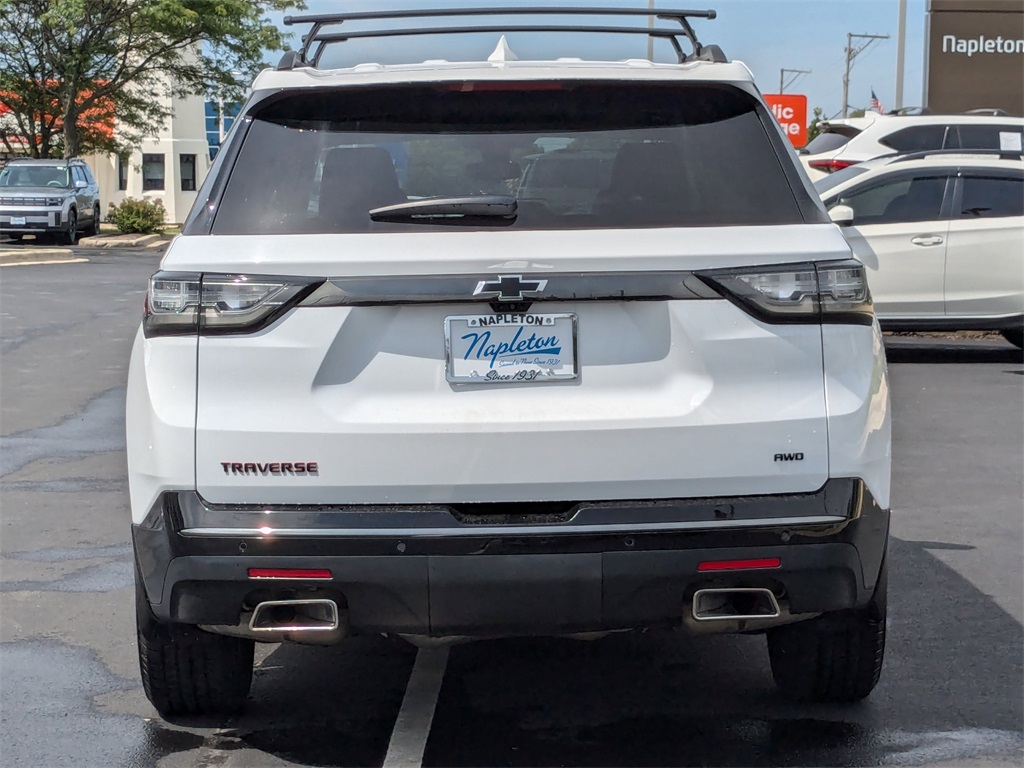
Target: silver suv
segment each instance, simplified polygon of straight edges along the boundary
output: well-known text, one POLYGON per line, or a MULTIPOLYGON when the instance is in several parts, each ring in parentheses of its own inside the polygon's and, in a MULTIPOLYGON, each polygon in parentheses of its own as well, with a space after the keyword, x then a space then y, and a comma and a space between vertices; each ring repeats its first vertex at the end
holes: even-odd
POLYGON ((80 231, 88 236, 98 234, 100 217, 99 187, 86 162, 77 158, 64 159, 20 159, 12 161, 0 172, 0 232, 15 240, 20 240, 24 234, 42 235, 55 234, 63 244, 74 244, 80 231))

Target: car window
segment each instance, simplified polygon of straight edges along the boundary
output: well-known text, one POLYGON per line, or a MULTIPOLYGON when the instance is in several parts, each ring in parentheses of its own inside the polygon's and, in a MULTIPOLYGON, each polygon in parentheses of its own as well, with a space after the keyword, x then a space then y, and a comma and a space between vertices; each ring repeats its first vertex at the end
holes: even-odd
POLYGON ((87 183, 87 180, 80 166, 73 166, 72 171, 75 182, 81 181, 87 183))
POLYGON ((960 218, 986 218, 1024 216, 1024 178, 969 176, 965 175, 963 179, 963 189, 960 218))
POLYGON ((940 175, 918 176, 901 175, 897 178, 875 183, 841 194, 833 203, 850 206, 855 212, 854 225, 880 224, 935 220, 940 218, 941 209, 946 181, 946 174, 940 175))
POLYGON ((802 154, 815 154, 837 150, 849 142, 852 137, 838 133, 830 132, 822 132, 803 148, 802 154))
POLYGON ((947 125, 926 125, 909 127, 895 132, 885 137, 879 139, 879 143, 900 153, 942 149, 946 138, 947 125))
POLYGON ((1000 149, 1000 133, 1012 133, 1023 134, 1024 130, 1021 125, 1005 124, 986 124, 982 125, 958 125, 960 148, 977 149, 1000 149))
POLYGON ((257 109, 217 209, 212 231, 216 234, 395 231, 457 225, 472 228, 500 225, 518 229, 567 229, 741 225, 799 223, 804 220, 783 166, 766 129, 772 118, 754 98, 732 87, 713 85, 617 85, 583 83, 564 88, 519 83, 500 88, 474 89, 441 85, 310 91, 288 94, 257 109), (370 221, 370 209, 430 198, 494 195, 518 196, 515 220, 370 221))

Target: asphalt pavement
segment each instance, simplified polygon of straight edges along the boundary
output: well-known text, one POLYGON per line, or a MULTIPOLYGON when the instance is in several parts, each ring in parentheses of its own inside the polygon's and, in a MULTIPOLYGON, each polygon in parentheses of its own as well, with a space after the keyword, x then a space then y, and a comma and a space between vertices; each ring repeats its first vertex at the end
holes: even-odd
POLYGON ((882 681, 870 699, 856 706, 795 705, 780 699, 772 684, 762 637, 694 637, 668 632, 613 635, 600 640, 524 639, 480 642, 421 652, 399 640, 367 636, 334 647, 260 646, 250 704, 244 715, 226 720, 163 722, 143 697, 137 671, 123 427, 124 388, 130 347, 140 318, 146 278, 157 267, 157 254, 73 249, 78 262, 0 267, 0 762, 8 766, 340 766, 421 765, 712 766, 1021 765, 1024 744, 1024 487, 1024 371, 1020 351, 997 339, 892 338, 888 342, 894 415, 894 506, 891 549, 889 641, 882 681))

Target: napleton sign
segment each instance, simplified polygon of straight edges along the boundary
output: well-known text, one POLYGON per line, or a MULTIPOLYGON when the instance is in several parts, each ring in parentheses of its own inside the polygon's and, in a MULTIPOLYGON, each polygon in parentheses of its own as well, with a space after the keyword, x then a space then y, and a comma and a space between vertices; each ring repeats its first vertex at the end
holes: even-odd
POLYGON ((807 142, 807 99, 806 95, 788 94, 763 94, 766 102, 788 138, 795 147, 803 147, 807 142))
POLYGON ((1001 109, 1012 115, 1024 115, 1024 4, 1019 0, 930 0, 928 8, 928 29, 926 63, 926 105, 937 113, 955 113, 984 108, 1001 109))

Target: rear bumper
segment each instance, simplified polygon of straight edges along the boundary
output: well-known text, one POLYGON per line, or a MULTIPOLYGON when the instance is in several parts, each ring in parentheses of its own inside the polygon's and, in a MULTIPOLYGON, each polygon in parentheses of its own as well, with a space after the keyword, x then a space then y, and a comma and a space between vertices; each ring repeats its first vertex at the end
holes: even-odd
MULTIPOLYGON (((334 597, 346 609, 350 631, 481 636, 564 633, 679 625, 695 590, 712 586, 768 587, 787 604, 790 614, 819 613, 865 605, 873 593, 887 541, 889 513, 876 504, 864 484, 856 480, 833 480, 815 494, 670 501, 677 524, 650 528, 605 522, 591 525, 536 525, 526 534, 518 527, 479 524, 453 530, 405 529, 386 535, 378 528, 346 531, 297 529, 291 534, 250 535, 247 529, 232 535, 223 529, 187 528, 180 502, 197 498, 192 494, 167 494, 160 511, 132 529, 137 561, 153 611, 160 619, 207 625, 233 625, 253 602, 314 594, 334 597), (330 569, 330 581, 256 581, 248 578, 249 567, 330 569), (780 567, 760 570, 701 572, 701 562, 776 557, 780 567), (777 517, 779 507, 789 507, 799 514, 777 517)), ((648 514, 652 502, 613 503, 617 514, 648 514)))

